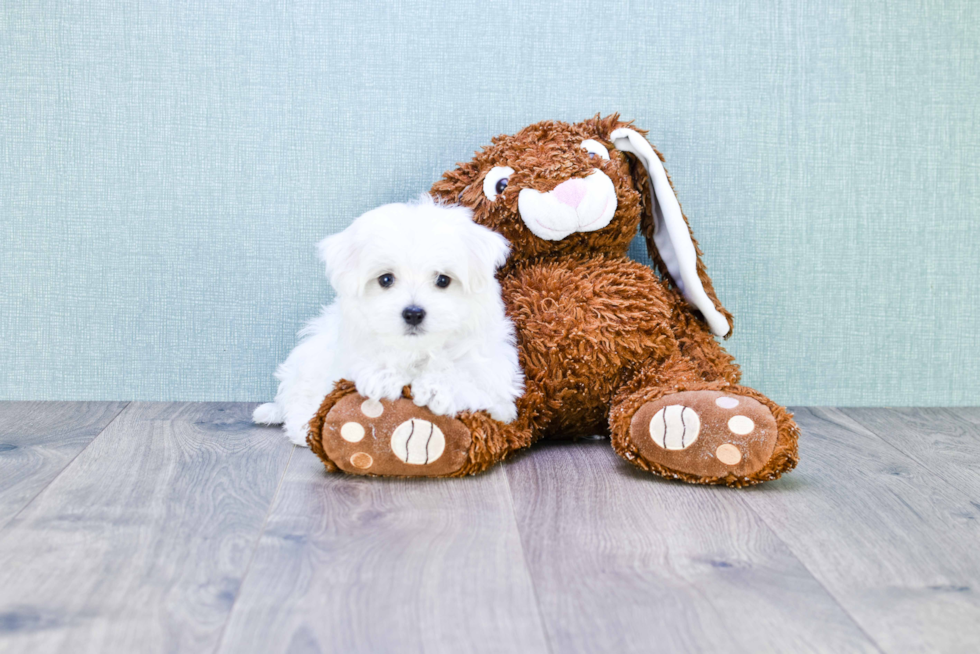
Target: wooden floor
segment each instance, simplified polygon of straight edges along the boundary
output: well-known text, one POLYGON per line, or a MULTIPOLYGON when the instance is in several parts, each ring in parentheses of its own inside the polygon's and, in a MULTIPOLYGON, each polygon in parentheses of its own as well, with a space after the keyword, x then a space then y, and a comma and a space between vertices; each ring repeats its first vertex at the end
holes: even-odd
POLYGON ((0 405, 0 652, 17 652, 529 652, 980 652, 980 409, 796 409, 803 432, 801 466, 781 481, 747 490, 695 487, 653 478, 617 459, 606 440, 542 444, 489 473, 460 480, 403 481, 326 475, 314 454, 288 444, 276 430, 249 424, 250 404, 5 403, 0 405))

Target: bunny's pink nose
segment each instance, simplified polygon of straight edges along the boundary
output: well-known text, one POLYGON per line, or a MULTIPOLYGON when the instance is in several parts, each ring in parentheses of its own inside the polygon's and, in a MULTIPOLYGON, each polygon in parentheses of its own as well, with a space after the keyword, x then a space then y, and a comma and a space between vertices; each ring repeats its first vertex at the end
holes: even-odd
POLYGON ((577 208, 587 193, 587 185, 584 179, 570 179, 560 184, 552 191, 557 199, 562 203, 573 208, 577 208))

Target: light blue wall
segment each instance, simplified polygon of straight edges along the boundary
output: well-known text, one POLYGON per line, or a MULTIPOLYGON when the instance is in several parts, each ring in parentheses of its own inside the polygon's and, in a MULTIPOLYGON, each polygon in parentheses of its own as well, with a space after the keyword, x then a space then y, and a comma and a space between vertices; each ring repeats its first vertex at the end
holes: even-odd
POLYGON ((494 2, 414 3, 395 1, 61 3, 9 0, 0 11, 0 398, 261 400, 274 394, 273 367, 295 343, 294 331, 330 297, 313 244, 374 205, 412 197, 494 135, 546 118, 573 120, 617 110, 648 130, 663 153, 723 301, 736 314, 736 335, 728 344, 744 365, 747 382, 788 404, 980 404, 980 4, 974 0, 763 2, 494 2))

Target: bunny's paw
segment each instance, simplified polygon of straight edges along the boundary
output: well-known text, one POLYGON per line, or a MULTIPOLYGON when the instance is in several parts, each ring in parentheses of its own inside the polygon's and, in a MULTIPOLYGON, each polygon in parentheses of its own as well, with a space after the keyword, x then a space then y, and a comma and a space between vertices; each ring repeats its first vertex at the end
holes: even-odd
POLYGON ((674 393, 642 405, 632 418, 628 438, 641 458, 665 476, 697 475, 702 483, 753 483, 764 480, 752 478, 770 463, 777 440, 777 423, 769 408, 753 398, 725 392, 703 390, 674 393))

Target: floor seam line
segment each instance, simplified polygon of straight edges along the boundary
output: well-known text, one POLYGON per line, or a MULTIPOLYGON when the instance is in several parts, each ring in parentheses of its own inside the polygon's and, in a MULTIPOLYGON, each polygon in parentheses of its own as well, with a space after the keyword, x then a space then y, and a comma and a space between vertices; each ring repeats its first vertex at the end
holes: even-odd
POLYGON ((523 533, 517 520, 513 489, 509 479, 507 472, 506 464, 501 464, 503 474, 507 489, 508 497, 510 501, 512 522, 515 528, 517 534, 520 547, 521 558, 528 576, 542 634, 549 654, 553 654, 554 650, 552 644, 550 635, 544 621, 543 614, 537 587, 527 559, 526 550, 524 544, 523 533))
POLYGON ((784 540, 777 531, 762 514, 756 511, 749 501, 739 500, 745 507, 764 524, 770 533, 786 548, 789 553, 803 568, 835 604, 844 612, 859 631, 864 634, 870 644, 881 654, 886 654, 886 650, 881 645, 866 629, 856 616, 852 613, 801 558, 789 543, 784 540))
MULTIPOLYGON (((769 531, 787 550, 792 556, 824 591, 827 595, 850 619, 857 628, 880 653, 886 654, 886 650, 882 646, 867 630, 857 617, 851 612, 806 563, 788 542, 780 535, 778 530, 769 522, 763 514, 756 510, 748 500, 740 497, 740 502, 755 516, 764 523, 769 531)), ((815 416, 811 407, 795 407, 796 410, 803 409, 815 416)))
POLYGON ((56 475, 26 502, 15 514, 11 516, 2 524, 0 524, 0 532, 7 527, 14 521, 46 491, 77 459, 86 450, 107 431, 110 426, 134 403, 131 401, 126 401, 120 409, 102 428, 89 442, 71 457, 56 475))
POLYGON ((295 452, 300 446, 293 444, 288 459, 269 505, 267 512, 257 536, 254 541, 251 554, 242 575, 240 584, 230 607, 225 621, 213 652, 217 653, 221 650, 228 628, 244 586, 261 543, 261 539, 265 533, 271 516, 274 511, 279 495, 284 483, 295 452))

